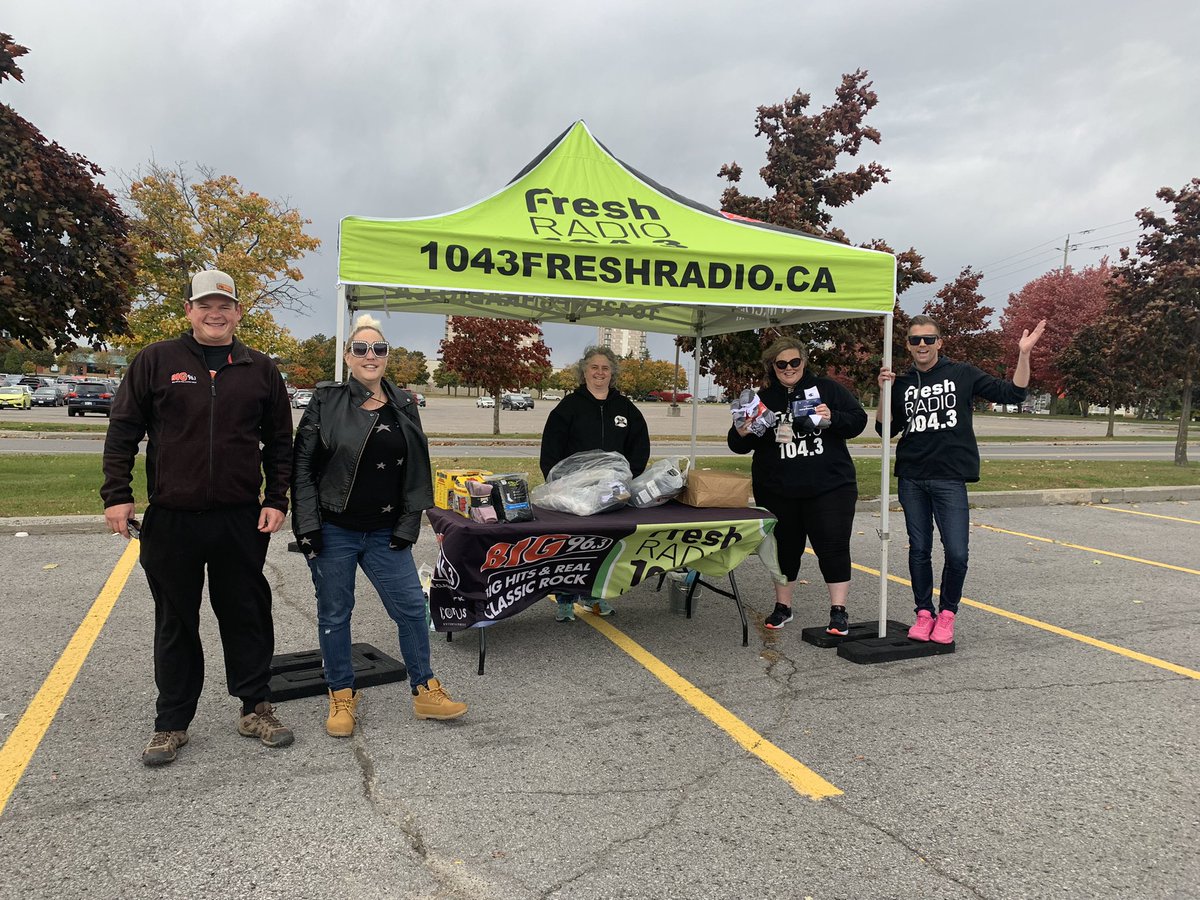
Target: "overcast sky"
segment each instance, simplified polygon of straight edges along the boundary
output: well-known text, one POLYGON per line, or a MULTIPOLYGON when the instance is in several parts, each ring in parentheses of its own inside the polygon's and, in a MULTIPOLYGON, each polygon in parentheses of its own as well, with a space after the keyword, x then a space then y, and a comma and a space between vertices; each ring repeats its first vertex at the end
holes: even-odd
MULTIPOLYGON (((883 136, 845 167, 874 158, 891 170, 890 178, 834 218, 856 243, 881 236, 898 249, 914 247, 943 284, 968 264, 985 272, 983 291, 999 313, 1011 291, 1062 263, 1064 239, 1072 234, 1071 265, 1084 266, 1136 240, 1134 215, 1164 184, 1178 188, 1200 173, 1200 4, 1193 2, 841 2, 519 2, 171 2, 8 0, 0 25, 31 52, 21 60, 26 84, 4 83, 0 97, 60 144, 104 167, 111 188, 148 161, 200 163, 301 210, 324 246, 303 261, 304 287, 316 293, 310 315, 280 317, 300 337, 333 332, 338 221, 346 215, 411 217, 455 210, 499 189, 571 122, 581 118, 615 155, 662 184, 713 207, 724 185, 715 175, 723 162, 738 161, 747 172, 742 190, 760 192, 765 143, 753 135, 756 106, 782 101, 799 88, 813 95, 812 111, 831 102, 841 75, 865 67, 881 100, 868 120, 883 136)), ((409 314, 390 316, 384 327, 394 342, 436 357, 442 317, 409 314)), ((556 366, 571 362, 596 333, 590 327, 550 326, 546 333, 556 366)), ((937 287, 911 290, 903 306, 915 313, 937 287)), ((670 359, 670 337, 651 337, 653 355, 670 359)))

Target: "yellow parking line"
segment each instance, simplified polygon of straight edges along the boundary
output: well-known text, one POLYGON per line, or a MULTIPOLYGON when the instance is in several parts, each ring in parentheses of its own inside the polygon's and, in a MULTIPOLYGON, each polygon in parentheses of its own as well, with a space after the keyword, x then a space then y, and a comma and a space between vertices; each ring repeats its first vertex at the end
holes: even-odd
POLYGON ((1200 525, 1200 520, 1195 520, 1184 518, 1150 513, 1138 510, 1127 509, 1119 507, 1095 504, 1083 504, 1090 508, 1141 516, 1200 525))
MULTIPOLYGON (((994 606, 962 597, 962 604, 985 611, 1074 640, 1187 677, 1200 680, 1200 671, 1195 670, 1097 639, 994 606)), ((852 568, 879 577, 880 571, 854 563, 852 568)), ((911 587, 911 581, 889 574, 889 581, 911 587)), ((940 596, 940 591, 935 588, 933 593, 940 596)))
POLYGON ((0 815, 2 815, 10 797, 65 698, 114 606, 138 558, 139 541, 131 539, 96 600, 0 751, 0 815))
POLYGON ((974 523, 976 527, 999 533, 1022 537, 1032 540, 1066 547, 1106 556, 1195 575, 1200 575, 1200 570, 1183 567, 1098 549, 1063 541, 1004 529, 989 525, 974 523))
POLYGON ((621 631, 577 603, 575 612, 582 613, 585 621, 632 657, 663 683, 708 719, 728 734, 738 744, 765 763, 798 792, 815 800, 841 795, 842 791, 772 743, 621 631))

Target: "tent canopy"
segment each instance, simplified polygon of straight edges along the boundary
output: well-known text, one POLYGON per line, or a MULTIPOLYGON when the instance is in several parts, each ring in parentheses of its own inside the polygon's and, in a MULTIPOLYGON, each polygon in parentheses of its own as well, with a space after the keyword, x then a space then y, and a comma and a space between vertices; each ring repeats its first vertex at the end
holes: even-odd
MULTIPOLYGON (((845 245, 709 209, 668 190, 616 159, 579 120, 563 133, 504 188, 476 204, 442 216, 409 219, 343 218, 339 232, 338 342, 341 346, 348 309, 521 319, 529 321, 615 327, 699 337, 781 325, 867 316, 883 316, 883 365, 890 367, 896 266, 892 254, 845 245)), ((881 568, 879 637, 886 635, 889 522, 889 442, 883 441, 881 471, 881 568)), ((890 384, 885 384, 881 401, 884 434, 890 429, 890 384)), ((691 458, 696 459, 697 406, 693 396, 691 458)), ((340 380, 342 356, 335 363, 340 380)))
POLYGON ((895 260, 889 253, 853 247, 762 223, 721 214, 669 191, 618 160, 578 120, 504 188, 480 202, 442 216, 400 219, 346 217, 341 221, 339 240, 339 312, 357 309, 491 317, 626 328, 679 335, 702 336, 780 325, 891 313, 894 304, 895 260))

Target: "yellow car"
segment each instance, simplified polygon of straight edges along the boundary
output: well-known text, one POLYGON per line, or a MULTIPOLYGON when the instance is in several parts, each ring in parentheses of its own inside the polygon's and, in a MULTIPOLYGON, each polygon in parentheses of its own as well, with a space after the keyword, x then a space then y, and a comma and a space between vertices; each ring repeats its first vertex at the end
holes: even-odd
POLYGON ((28 385, 7 385, 0 387, 0 408, 9 407, 28 410, 32 408, 32 395, 28 385))

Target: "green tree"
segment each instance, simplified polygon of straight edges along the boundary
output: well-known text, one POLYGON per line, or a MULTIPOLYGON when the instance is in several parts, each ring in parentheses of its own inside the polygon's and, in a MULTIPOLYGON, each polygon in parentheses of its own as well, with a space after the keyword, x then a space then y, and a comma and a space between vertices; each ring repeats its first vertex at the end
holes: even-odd
POLYGON ((1076 332, 1071 341, 1057 356, 1057 367, 1061 375, 1063 388, 1070 397, 1084 404, 1102 404, 1108 407, 1107 436, 1114 437, 1115 413, 1117 406, 1133 404, 1137 393, 1140 367, 1125 338, 1127 323, 1110 307, 1105 313, 1076 332))
POLYGON ((1128 324, 1126 339, 1150 349, 1141 356, 1178 393, 1180 413, 1174 459, 1176 465, 1187 466, 1187 445, 1194 390, 1200 368, 1200 178, 1194 178, 1178 191, 1169 187, 1160 188, 1155 196, 1172 208, 1168 215, 1159 215, 1147 208, 1136 213, 1143 231, 1134 253, 1124 248, 1116 270, 1121 280, 1114 294, 1117 309, 1128 324))
POLYGON ((389 354, 387 369, 388 377, 396 384, 403 387, 413 384, 423 387, 428 384, 427 360, 422 351, 410 351, 403 347, 391 347, 389 354))
POLYGON ((291 354, 295 342, 274 319, 272 309, 304 310, 310 293, 299 288, 303 275, 296 263, 305 253, 316 250, 321 242, 303 231, 311 222, 286 204, 244 189, 237 179, 200 166, 194 178, 181 164, 172 169, 151 163, 146 173, 129 184, 125 196, 133 211, 132 239, 137 263, 138 297, 128 318, 131 333, 126 346, 133 351, 153 341, 176 336, 189 328, 182 304, 190 275, 209 267, 225 271, 234 279, 244 315, 238 334, 247 343, 264 352, 283 357, 291 354))
MULTIPOLYGON (((6 104, 0 103, 0 331, 35 348, 73 348, 78 338, 98 347, 108 334, 123 334, 134 283, 135 266, 128 236, 128 223, 115 197, 94 180, 104 172, 81 155, 70 153, 55 142, 48 142, 40 131, 6 104)), ((29 51, 0 32, 0 85, 9 79, 23 82, 23 73, 16 60, 29 51)))
POLYGON ((541 327, 531 323, 514 320, 454 316, 451 322, 453 338, 442 340, 440 346, 443 366, 457 373, 465 384, 482 387, 498 400, 493 412, 493 434, 500 434, 499 422, 501 407, 499 399, 503 392, 539 383, 552 370, 548 347, 543 343, 541 327), (486 353, 479 352, 482 347, 488 348, 486 353))
POLYGON ((336 338, 318 334, 298 342, 295 351, 283 359, 280 368, 285 373, 290 384, 299 387, 311 387, 319 382, 333 380, 337 349, 336 338))
POLYGON ((457 395, 457 388, 463 385, 462 380, 458 373, 450 369, 443 363, 439 363, 433 373, 433 382, 436 387, 453 389, 455 397, 457 395))
POLYGON ((618 369, 619 373, 616 386, 622 392, 634 398, 640 398, 654 391, 670 391, 674 384, 678 384, 678 391, 687 391, 688 377, 682 366, 677 369, 673 363, 659 360, 626 358, 620 361, 618 369))

